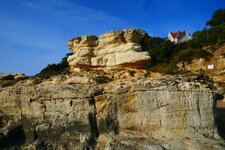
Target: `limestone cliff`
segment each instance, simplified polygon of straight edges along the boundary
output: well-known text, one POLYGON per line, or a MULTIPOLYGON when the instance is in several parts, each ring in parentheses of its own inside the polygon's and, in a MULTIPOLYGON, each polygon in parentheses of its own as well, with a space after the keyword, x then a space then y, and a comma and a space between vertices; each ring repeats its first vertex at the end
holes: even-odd
MULTIPOLYGON (((203 150, 207 149, 214 150, 221 150, 225 149, 225 143, 220 136, 223 136, 225 130, 224 119, 218 119, 224 117, 224 110, 216 111, 216 100, 224 98, 224 90, 215 87, 215 83, 209 78, 202 74, 197 74, 174 76, 164 75, 142 70, 149 61, 150 57, 147 52, 142 52, 141 42, 147 35, 144 31, 135 29, 128 29, 126 30, 109 32, 99 36, 84 36, 71 39, 68 43, 70 48, 75 53, 67 59, 72 73, 63 75, 53 76, 47 79, 43 79, 38 77, 27 77, 22 74, 0 74, 0 149, 35 149, 40 150, 45 149, 56 150, 60 149, 71 150, 76 150, 80 149, 85 150, 93 149, 104 150, 203 150)), ((222 62, 219 66, 223 67, 222 62)))
POLYGON ((147 64, 150 59, 150 57, 147 52, 143 52, 140 43, 143 38, 147 35, 143 30, 133 29, 127 29, 125 30, 117 31, 113 31, 103 34, 98 37, 94 36, 86 36, 78 37, 71 39, 68 43, 70 49, 74 51, 74 54, 68 58, 68 62, 71 68, 71 71, 75 71, 81 68, 105 67, 124 66, 130 68, 143 68, 147 64))
POLYGON ((19 81, 12 86, 4 86, 0 88, 0 148, 13 149, 13 148, 40 149, 69 149, 73 150, 80 149, 138 149, 149 150, 153 149, 158 150, 169 149, 173 150, 178 149, 192 150, 209 149, 221 150, 225 148, 224 142, 220 139, 215 122, 215 90, 211 81, 204 76, 200 75, 185 77, 163 77, 159 74, 149 72, 142 70, 128 70, 124 69, 118 70, 90 70, 85 72, 61 76, 55 76, 46 80, 35 78, 24 79, 19 81))

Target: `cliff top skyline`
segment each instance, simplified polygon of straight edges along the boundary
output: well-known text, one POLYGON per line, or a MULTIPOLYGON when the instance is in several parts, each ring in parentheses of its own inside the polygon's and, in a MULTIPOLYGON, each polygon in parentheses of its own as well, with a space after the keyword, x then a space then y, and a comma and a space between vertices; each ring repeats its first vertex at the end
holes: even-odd
POLYGON ((220 1, 201 0, 199 1, 157 0, 147 1, 149 0, 140 0, 120 1, 116 0, 112 1, 95 0, 97 1, 88 0, 84 1, 78 0, 73 1, 71 0, 38 0, 9 0, 0 0, 0 57, 1 61, 0 66, 0 72, 5 73, 25 72, 28 75, 33 75, 37 73, 48 64, 59 62, 62 57, 69 52, 67 45, 67 41, 73 37, 85 35, 98 35, 111 30, 118 30, 126 28, 139 28, 144 30, 151 36, 156 36, 165 37, 171 31, 185 30, 192 33, 205 27, 205 22, 210 19, 214 11, 225 6, 224 2, 220 1))

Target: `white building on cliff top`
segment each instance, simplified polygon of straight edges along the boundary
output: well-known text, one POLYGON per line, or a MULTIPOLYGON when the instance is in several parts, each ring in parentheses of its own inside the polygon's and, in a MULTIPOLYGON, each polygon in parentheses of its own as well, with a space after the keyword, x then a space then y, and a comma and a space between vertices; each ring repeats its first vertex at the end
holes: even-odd
POLYGON ((185 31, 179 31, 175 33, 173 32, 169 32, 168 36, 167 34, 167 39, 171 41, 172 42, 177 43, 175 44, 185 42, 191 39, 190 35, 185 31))

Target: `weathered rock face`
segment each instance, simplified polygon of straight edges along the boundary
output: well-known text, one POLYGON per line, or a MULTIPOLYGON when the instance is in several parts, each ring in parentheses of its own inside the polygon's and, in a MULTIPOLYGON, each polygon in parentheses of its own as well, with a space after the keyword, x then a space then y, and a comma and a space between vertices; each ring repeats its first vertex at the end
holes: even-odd
POLYGON ((111 85, 105 87, 107 92, 101 95, 95 97, 96 101, 97 120, 98 126, 101 132, 99 140, 99 143, 104 143, 104 139, 110 135, 104 133, 111 133, 111 136, 118 138, 121 143, 126 143, 129 148, 143 149, 147 146, 149 141, 143 140, 143 135, 147 136, 148 138, 152 140, 152 145, 167 149, 195 149, 199 148, 202 149, 208 147, 210 144, 206 146, 203 142, 199 142, 196 146, 193 137, 199 139, 198 135, 204 135, 211 137, 218 138, 218 136, 215 124, 214 111, 214 103, 212 103, 213 95, 212 91, 211 91, 199 83, 195 82, 183 82, 179 80, 171 79, 161 79, 157 80, 140 80, 136 82, 121 82, 111 85), (162 139, 172 141, 179 139, 177 146, 174 142, 174 147, 172 148, 167 147, 159 142, 162 139), (119 132, 119 138, 116 136, 119 132), (183 141, 186 137, 188 140, 183 141))
POLYGON ((63 84, 59 86, 58 85, 46 86, 42 85, 32 86, 16 86, 8 89, 1 92, 0 105, 1 115, 8 119, 4 119, 0 118, 0 132, 4 139, 0 140, 0 148, 6 147, 17 146, 17 145, 25 142, 29 144, 36 141, 38 142, 36 147, 49 144, 54 147, 51 143, 57 143, 57 147, 56 149, 76 146, 78 150, 80 146, 80 133, 83 133, 84 139, 84 146, 88 142, 88 146, 93 144, 98 133, 95 123, 95 108, 93 98, 96 93, 100 92, 98 87, 78 85, 74 86, 74 85, 63 84), (10 133, 12 129, 16 129, 14 136, 10 133))
POLYGON ((98 37, 94 36, 84 36, 71 39, 68 43, 70 49, 74 51, 74 54, 68 58, 68 61, 72 71, 73 71, 79 68, 105 67, 122 66, 133 68, 143 68, 150 59, 150 57, 147 52, 143 52, 140 43, 142 39, 147 35, 143 30, 133 29, 126 29, 128 30, 114 31, 103 34, 98 37))
POLYGON ((145 71, 139 72, 132 70, 121 70, 114 74, 100 71, 89 71, 89 74, 78 74, 58 76, 34 84, 33 79, 22 80, 13 86, 4 87, 0 89, 0 148, 6 148, 8 149, 18 147, 34 149, 95 149, 158 149, 187 149, 191 150, 208 149, 225 149, 225 144, 219 138, 215 121, 214 110, 215 112, 215 97, 210 84, 201 79, 196 79, 187 81, 185 77, 181 78, 167 78, 151 79, 151 73, 145 71), (116 74, 118 76, 115 81, 116 74))

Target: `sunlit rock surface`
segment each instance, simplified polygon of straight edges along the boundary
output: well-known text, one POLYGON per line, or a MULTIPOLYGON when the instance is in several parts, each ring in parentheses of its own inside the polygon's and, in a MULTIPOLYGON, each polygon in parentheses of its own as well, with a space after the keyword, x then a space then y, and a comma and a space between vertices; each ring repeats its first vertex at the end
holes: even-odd
POLYGON ((19 81, 11 86, 5 86, 0 88, 0 148, 13 149, 17 148, 44 149, 98 149, 102 150, 109 149, 128 149, 132 150, 141 149, 154 149, 158 150, 165 149, 183 149, 193 150, 208 149, 223 150, 225 146, 218 133, 215 121, 215 111, 216 89, 210 80, 203 76, 198 75, 185 77, 174 77, 166 76, 142 70, 113 69, 115 70, 91 70, 85 72, 67 75, 56 76, 46 79, 31 78, 19 81))
POLYGON ((78 37, 71 39, 68 43, 70 49, 74 51, 74 54, 68 58, 68 61, 72 71, 76 71, 77 69, 84 68, 107 67, 121 67, 121 66, 129 68, 144 68, 149 61, 150 57, 147 52, 143 52, 140 42, 147 34, 143 30, 135 29, 125 29, 127 30, 114 31, 108 32, 99 36, 100 37, 92 36, 84 36, 78 37))

